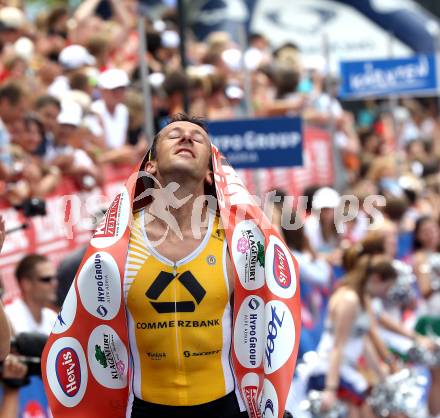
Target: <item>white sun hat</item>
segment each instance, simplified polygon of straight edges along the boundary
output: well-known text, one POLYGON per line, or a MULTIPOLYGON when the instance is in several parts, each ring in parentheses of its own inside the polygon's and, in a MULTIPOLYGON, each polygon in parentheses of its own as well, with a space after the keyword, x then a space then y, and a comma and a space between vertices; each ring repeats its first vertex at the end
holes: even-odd
POLYGON ((100 74, 97 81, 97 86, 102 89, 107 90, 111 90, 122 87, 127 87, 130 82, 128 76, 126 72, 120 69, 112 68, 114 69, 109 69, 100 74))
POLYGON ((340 205, 341 199, 339 193, 333 189, 329 187, 324 187, 317 190, 313 197, 312 205, 313 209, 318 210, 325 208, 336 208, 340 205))

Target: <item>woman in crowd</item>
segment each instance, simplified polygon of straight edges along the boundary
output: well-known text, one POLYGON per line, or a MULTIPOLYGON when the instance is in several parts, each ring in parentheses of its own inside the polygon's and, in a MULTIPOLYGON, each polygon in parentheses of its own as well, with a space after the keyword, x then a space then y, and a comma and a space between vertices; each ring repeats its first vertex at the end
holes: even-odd
MULTIPOLYGON (((379 358, 387 365, 392 366, 393 360, 388 351, 378 336, 375 316, 372 312, 371 301, 372 297, 384 297, 396 279, 397 274, 392 264, 392 260, 385 255, 363 255, 358 260, 354 269, 343 278, 340 285, 330 298, 328 313, 324 330, 318 348, 319 361, 314 365, 310 375, 308 386, 309 390, 318 390, 323 391, 322 400, 322 409, 326 410, 332 407, 338 398, 348 403, 350 418, 357 418, 371 416, 371 411, 364 401, 368 384, 357 369, 359 360, 364 351, 364 337, 368 337, 376 351, 379 358)), ((381 378, 384 374, 382 366, 376 363, 376 372, 381 378)))
POLYGON ((315 350, 323 328, 324 314, 328 300, 328 295, 331 283, 332 275, 331 265, 323 257, 318 255, 311 246, 307 237, 304 233, 304 227, 294 229, 284 229, 283 231, 286 243, 292 252, 298 262, 300 273, 300 278, 302 323, 303 325, 300 342, 300 358, 307 351, 315 350))
MULTIPOLYGON (((416 331, 423 335, 440 337, 440 255, 438 252, 439 242, 439 228, 436 222, 430 216, 423 216, 417 220, 414 232, 414 251, 413 261, 414 269, 417 279, 420 292, 424 302, 420 310, 420 316, 415 327, 416 331)), ((428 401, 428 405, 430 412, 433 416, 440 414, 440 367, 431 370, 431 387, 428 401)))
POLYGON ((317 190, 313 196, 312 205, 312 213, 306 218, 304 226, 305 233, 308 238, 312 248, 318 253, 324 254, 331 265, 339 265, 341 253, 339 246, 343 235, 337 232, 340 226, 338 222, 336 211, 340 204, 340 194, 332 188, 324 187, 317 190))
POLYGON ((37 154, 38 149, 42 143, 43 137, 43 127, 39 119, 32 115, 26 115, 23 119, 19 120, 15 123, 12 137, 13 149, 13 163, 11 175, 9 182, 8 197, 11 202, 15 204, 19 204, 24 200, 28 198, 35 197, 42 198, 55 190, 61 180, 61 173, 55 166, 45 165, 37 154))

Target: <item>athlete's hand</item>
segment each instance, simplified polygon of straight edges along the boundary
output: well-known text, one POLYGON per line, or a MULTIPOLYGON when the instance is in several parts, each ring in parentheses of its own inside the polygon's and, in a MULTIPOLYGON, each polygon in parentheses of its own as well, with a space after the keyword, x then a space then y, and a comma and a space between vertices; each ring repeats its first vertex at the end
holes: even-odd
POLYGON ((322 392, 321 401, 321 410, 322 412, 326 412, 330 410, 336 402, 337 398, 336 392, 332 390, 325 390, 322 392))

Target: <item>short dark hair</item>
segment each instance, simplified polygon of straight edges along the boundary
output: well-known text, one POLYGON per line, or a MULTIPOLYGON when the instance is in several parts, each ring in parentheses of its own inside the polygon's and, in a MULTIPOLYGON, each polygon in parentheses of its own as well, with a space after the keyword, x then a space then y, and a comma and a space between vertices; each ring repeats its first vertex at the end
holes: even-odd
POLYGON ((60 101, 56 98, 52 96, 48 95, 43 95, 39 97, 38 97, 35 103, 35 109, 39 110, 46 106, 51 105, 55 106, 56 107, 60 110, 61 110, 61 105, 60 101))
POLYGON ((19 283, 25 278, 30 278, 35 272, 35 268, 38 264, 49 261, 46 256, 38 254, 30 254, 21 259, 17 266, 15 272, 15 276, 19 283))
MULTIPOLYGON (((202 119, 195 117, 189 116, 183 113, 179 113, 172 116, 166 126, 170 125, 172 123, 182 121, 189 122, 201 127, 204 131, 208 133, 206 125, 202 119)), ((157 143, 161 136, 161 135, 163 129, 156 134, 153 140, 150 150, 144 158, 142 165, 143 166, 150 160, 155 160, 157 156, 156 149, 157 143)), ((138 196, 146 189, 156 187, 150 178, 141 177, 138 181, 136 185, 135 195, 138 196)), ((216 191, 215 184, 209 185, 205 183, 205 194, 216 197, 216 191)), ((149 198, 143 198, 135 202, 133 208, 135 211, 145 206, 149 200, 149 198)), ((210 157, 209 162, 209 169, 213 170, 212 160, 210 157)))
MULTIPOLYGON (((185 114, 186 113, 179 113, 174 115, 173 115, 165 127, 175 122, 189 122, 194 124, 200 127, 208 134, 208 130, 206 124, 203 119, 185 114)), ((150 159, 154 160, 157 155, 156 150, 158 141, 164 128, 156 134, 153 140, 152 145, 150 149, 150 159)))
POLYGON ((19 103, 22 99, 24 95, 23 89, 17 84, 12 82, 4 85, 0 87, 0 101, 4 100, 5 98, 9 103, 9 104, 13 106, 19 104, 19 103))

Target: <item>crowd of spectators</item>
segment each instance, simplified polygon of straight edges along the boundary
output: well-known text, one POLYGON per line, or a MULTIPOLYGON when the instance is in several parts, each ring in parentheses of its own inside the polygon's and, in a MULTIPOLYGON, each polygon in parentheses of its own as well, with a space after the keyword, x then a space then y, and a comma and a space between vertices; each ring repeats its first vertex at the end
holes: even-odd
MULTIPOLYGON (((146 152, 149 139, 144 131, 142 82, 149 83, 155 133, 163 126, 169 116, 183 111, 183 96, 189 96, 189 113, 210 120, 235 118, 250 114, 256 117, 283 115, 301 115, 306 122, 329 129, 334 139, 334 151, 340 156, 344 187, 339 189, 311 187, 305 192, 311 197, 306 211, 296 214, 304 220, 304 227, 294 231, 284 231, 286 241, 300 263, 303 318, 300 355, 317 348, 324 326, 327 302, 340 277, 354 267, 353 255, 380 254, 399 260, 412 269, 416 279, 414 300, 408 305, 399 307, 396 320, 407 327, 399 331, 411 339, 414 324, 423 313, 430 312, 430 331, 440 336, 440 282, 432 268, 431 256, 440 250, 440 124, 436 100, 407 98, 396 102, 370 100, 348 107, 337 99, 338 79, 329 74, 324 57, 304 58, 295 44, 288 43, 274 50, 263 34, 250 34, 245 53, 227 32, 211 33, 202 43, 189 31, 187 38, 188 69, 184 72, 181 66, 176 10, 166 9, 160 18, 146 20, 148 80, 141 80, 139 64, 139 35, 136 30, 137 2, 133 0, 109 0, 111 18, 102 18, 97 10, 100 0, 84 0, 74 12, 60 6, 48 9, 33 21, 28 20, 20 4, 10 5, 4 0, 0 10, 0 196, 16 207, 30 197, 44 197, 53 193, 66 177, 70 177, 79 189, 90 189, 105 182, 103 165, 134 164, 146 152), (355 195, 360 204, 360 213, 351 221, 339 226, 335 215, 343 194, 355 195), (374 231, 369 228, 370 214, 363 210, 370 194, 384 196, 384 205, 377 207, 382 216, 374 231), (250 84, 250 108, 245 105, 247 80, 250 84)), ((439 398, 431 395, 429 405, 433 415, 440 414, 439 398)), ((437 368, 431 372, 433 387, 439 388, 440 376, 437 368)), ((427 333, 419 322, 418 331, 427 333)))
MULTIPOLYGON (((139 64, 139 35, 136 29, 136 1, 109 1, 111 19, 99 17, 99 0, 85 0, 73 13, 62 7, 56 7, 40 13, 32 23, 21 8, 4 5, 0 11, 0 128, 2 197, 17 206, 28 197, 43 197, 54 191, 65 176, 71 176, 78 188, 90 189, 103 183, 101 166, 105 164, 134 163, 146 151, 148 139, 145 134, 142 89, 139 64)), ((183 111, 183 95, 189 96, 189 113, 209 120, 234 118, 248 114, 263 116, 301 113, 306 120, 323 125, 332 122, 347 165, 355 165, 350 156, 357 155, 360 145, 351 115, 343 110, 340 104, 333 96, 337 82, 326 77, 326 66, 323 58, 303 61, 295 44, 286 44, 273 51, 263 34, 250 34, 248 47, 244 54, 228 33, 216 32, 200 43, 189 31, 186 46, 189 65, 185 73, 181 67, 176 11, 168 8, 160 17, 153 20, 146 18, 147 60, 149 71, 148 83, 151 88, 154 131, 162 127, 168 116, 183 111), (250 109, 245 107, 244 87, 246 76, 250 79, 250 109)))

